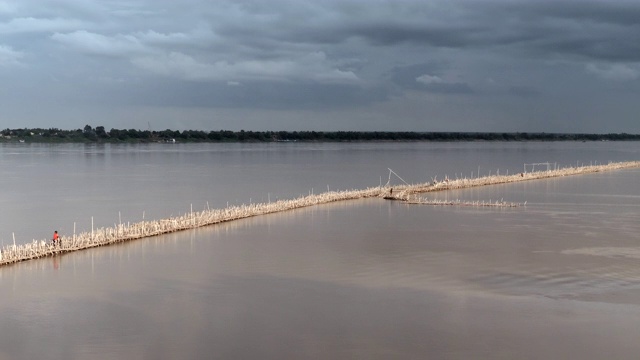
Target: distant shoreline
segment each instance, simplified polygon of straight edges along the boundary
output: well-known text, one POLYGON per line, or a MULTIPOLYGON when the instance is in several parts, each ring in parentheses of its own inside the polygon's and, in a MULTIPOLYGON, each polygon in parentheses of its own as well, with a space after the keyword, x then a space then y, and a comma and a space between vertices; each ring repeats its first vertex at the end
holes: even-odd
POLYGON ((484 141, 506 141, 510 142, 531 141, 640 141, 640 134, 614 133, 603 134, 585 133, 503 132, 396 132, 374 131, 238 131, 221 130, 217 131, 187 130, 182 131, 166 129, 161 131, 126 129, 111 129, 107 131, 103 126, 93 127, 86 125, 83 129, 65 130, 54 128, 44 129, 40 128, 6 129, 0 131, 0 143, 225 143, 320 142, 461 142, 484 141))

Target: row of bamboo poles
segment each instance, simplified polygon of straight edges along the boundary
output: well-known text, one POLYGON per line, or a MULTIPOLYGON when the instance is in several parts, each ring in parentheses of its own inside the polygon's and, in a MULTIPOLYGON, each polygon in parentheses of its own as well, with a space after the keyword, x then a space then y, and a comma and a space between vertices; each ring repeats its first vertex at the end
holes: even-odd
MULTIPOLYGON (((202 211, 190 212, 183 215, 159 220, 143 221, 131 224, 118 224, 112 227, 105 227, 71 236, 62 235, 58 244, 43 240, 34 240, 30 243, 22 244, 5 245, 0 250, 0 266, 13 263, 74 251, 113 244, 148 237, 251 217, 333 202, 374 197, 387 197, 393 190, 388 186, 381 186, 360 190, 330 191, 319 194, 312 194, 293 199, 273 202, 234 206, 220 209, 207 209, 202 211)), ((410 194, 472 187, 562 176, 574 175, 627 168, 640 167, 640 162, 624 162, 601 165, 576 167, 511 175, 493 175, 468 179, 459 179, 411 185, 402 185, 392 188, 400 199, 410 194)))
MULTIPOLYGON (((406 200, 407 204, 425 205, 442 206, 456 206, 479 207, 495 207, 510 208, 519 207, 523 205, 522 203, 508 202, 503 200, 497 201, 488 200, 490 201, 463 201, 458 199, 454 200, 443 200, 429 199, 417 197, 413 197, 406 200)), ((526 205, 526 202, 523 204, 526 205)))
POLYGON ((517 173, 509 175, 502 175, 498 174, 481 177, 469 178, 450 179, 446 178, 442 181, 413 185, 406 185, 402 188, 398 188, 398 197, 407 196, 411 194, 448 190, 468 188, 480 186, 518 182, 523 181, 576 175, 640 167, 640 161, 632 161, 628 162, 620 162, 597 165, 591 165, 561 168, 543 171, 517 173))

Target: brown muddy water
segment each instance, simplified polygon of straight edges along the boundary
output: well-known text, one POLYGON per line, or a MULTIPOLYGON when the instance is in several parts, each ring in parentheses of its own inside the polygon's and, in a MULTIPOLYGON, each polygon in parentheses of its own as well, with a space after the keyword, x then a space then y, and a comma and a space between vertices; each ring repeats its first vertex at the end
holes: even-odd
MULTIPOLYGON (((480 188, 428 195, 441 199, 527 201, 527 206, 515 208, 481 208, 410 205, 377 199, 351 201, 307 208, 17 264, 0 268, 0 359, 66 358, 71 359, 254 359, 427 359, 636 359, 640 354, 638 336, 640 312, 640 171, 636 170, 621 171, 480 188)), ((490 147, 490 154, 503 152, 490 147)))

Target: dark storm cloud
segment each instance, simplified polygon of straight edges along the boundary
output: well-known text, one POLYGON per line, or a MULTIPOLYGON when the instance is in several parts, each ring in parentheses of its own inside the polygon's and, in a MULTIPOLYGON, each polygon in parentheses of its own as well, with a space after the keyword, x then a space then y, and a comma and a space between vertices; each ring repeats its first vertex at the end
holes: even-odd
POLYGON ((431 124, 439 120, 445 126, 465 115, 479 118, 469 122, 483 128, 481 116, 489 120, 508 116, 518 125, 518 118, 530 118, 530 108, 540 109, 547 119, 567 119, 567 113, 556 104, 565 104, 572 109, 608 101, 622 127, 629 125, 639 109, 629 94, 640 92, 640 2, 621 0, 604 1, 548 0, 323 0, 226 1, 190 0, 183 2, 168 0, 95 1, 59 0, 53 3, 30 0, 11 2, 0 0, 0 78, 14 89, 39 89, 22 95, 6 90, 0 101, 8 119, 29 119, 29 103, 49 104, 61 111, 48 110, 62 119, 75 100, 108 108, 121 106, 247 109, 276 109, 292 113, 313 108, 319 118, 323 111, 340 110, 347 121, 368 105, 379 123, 385 118, 415 126, 429 113, 431 124), (474 111, 462 112, 466 104, 474 103, 474 111), (619 89, 614 99, 607 89, 619 89))
MULTIPOLYGON (((345 22, 320 24, 290 23, 285 22, 278 31, 267 34, 283 40, 317 43, 339 43, 354 37, 363 39, 375 46, 386 46, 408 43, 432 47, 470 49, 498 47, 512 47, 513 51, 528 55, 535 54, 539 56, 580 56, 588 58, 607 60, 640 61, 640 4, 632 2, 596 1, 543 1, 450 1, 446 11, 428 11, 428 7, 413 2, 402 11, 396 11, 396 16, 386 16, 394 13, 396 6, 386 3, 378 7, 369 8, 362 6, 357 17, 345 22)), ((339 6, 333 6, 337 18, 345 17, 339 6)), ((255 37, 257 33, 249 29, 246 34, 255 37)), ((235 28, 228 33, 237 32, 235 28)))
POLYGON ((540 95, 540 91, 532 87, 524 86, 513 86, 509 88, 509 93, 519 97, 532 97, 540 95))
POLYGON ((103 96, 116 99, 119 104, 165 107, 183 106, 188 107, 211 108, 223 107, 228 108, 290 110, 341 108, 383 101, 388 98, 388 92, 382 87, 365 88, 343 84, 289 84, 264 82, 236 83, 232 82, 225 84, 206 82, 175 82, 164 80, 160 80, 129 86, 124 89, 117 87, 113 87, 103 90, 103 96), (148 95, 153 92, 153 96, 148 95))
POLYGON ((605 23, 623 25, 637 26, 640 13, 640 4, 636 1, 595 1, 591 0, 575 1, 554 1, 547 0, 543 1, 537 1, 516 3, 509 7, 515 11, 518 8, 522 8, 524 13, 529 12, 535 14, 539 17, 562 18, 566 19, 584 21, 584 20, 595 23, 605 23))
MULTIPOLYGON (((318 3, 282 2, 280 6, 249 1, 223 7, 231 16, 212 15, 208 20, 205 15, 200 22, 210 33, 209 42, 201 45, 211 49, 212 60, 220 58, 229 63, 248 57, 259 60, 301 57, 305 51, 311 53, 326 45, 340 45, 352 39, 361 39, 376 47, 391 47, 406 43, 427 48, 446 48, 504 52, 517 55, 561 58, 578 56, 605 61, 636 61, 640 58, 640 34, 637 23, 631 20, 639 15, 639 6, 633 3, 605 3, 589 1, 519 1, 515 2, 495 1, 453 1, 446 3, 434 2, 440 6, 429 6, 421 2, 376 2, 372 5, 364 2, 347 3, 331 1, 318 3)), ((73 32, 59 32, 52 38, 69 44, 74 42, 78 49, 91 46, 102 39, 106 46, 117 47, 126 41, 132 46, 150 45, 149 33, 178 40, 181 35, 186 42, 195 35, 193 31, 167 32, 151 30, 112 34, 81 30, 73 32), (82 44, 79 38, 81 34, 92 38, 82 44)), ((161 61, 166 64, 176 60, 166 56, 161 61)), ((322 51, 326 54, 338 54, 331 51, 322 51)), ((180 48, 177 41, 172 48, 180 48)), ((193 56, 187 53, 178 55, 193 56)))
POLYGON ((512 43, 530 54, 536 52, 541 56, 554 57, 582 57, 588 59, 610 61, 640 61, 640 21, 640 3, 629 1, 555 1, 543 0, 541 1, 520 1, 506 5, 500 2, 493 3, 484 10, 495 14, 495 26, 501 26, 506 31, 519 32, 521 40, 512 43))

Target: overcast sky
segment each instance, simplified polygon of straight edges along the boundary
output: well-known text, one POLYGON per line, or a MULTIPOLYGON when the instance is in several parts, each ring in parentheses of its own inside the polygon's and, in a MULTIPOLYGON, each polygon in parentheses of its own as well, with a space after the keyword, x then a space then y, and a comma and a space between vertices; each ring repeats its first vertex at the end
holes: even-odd
POLYGON ((640 133, 640 2, 627 0, 393 0, 111 0, 0 0, 0 128, 33 127, 76 129, 88 124, 107 128, 233 130, 308 130, 459 131, 640 133))

